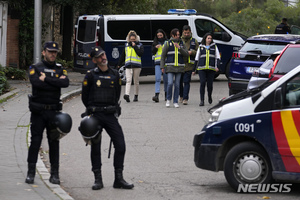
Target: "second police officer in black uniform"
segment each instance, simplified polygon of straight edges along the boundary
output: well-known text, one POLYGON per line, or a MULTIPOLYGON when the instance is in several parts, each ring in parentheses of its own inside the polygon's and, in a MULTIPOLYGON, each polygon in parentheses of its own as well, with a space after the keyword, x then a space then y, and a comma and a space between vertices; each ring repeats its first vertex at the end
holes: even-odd
MULTIPOLYGON (((86 108, 86 115, 92 115, 94 119, 96 118, 101 128, 104 128, 110 137, 115 148, 113 166, 114 164, 115 178, 113 185, 114 188, 132 189, 135 186, 126 182, 123 178, 123 173, 125 150, 125 143, 123 131, 118 121, 118 115, 120 115, 120 108, 118 103, 120 98, 121 88, 121 80, 118 72, 107 65, 108 61, 104 50, 100 47, 95 47, 90 54, 93 62, 96 66, 95 68, 87 72, 82 85, 82 101, 86 108)), ((91 156, 92 170, 95 177, 95 181, 92 187, 93 190, 98 190, 103 188, 101 169, 101 140, 98 140, 91 143, 91 156)))
MULTIPOLYGON (((57 128, 55 124, 57 119, 62 113, 58 112, 62 109, 62 106, 60 98, 61 94, 61 88, 69 87, 69 81, 66 70, 63 69, 61 65, 55 62, 57 57, 58 47, 57 43, 52 41, 45 43, 42 53, 44 57, 43 61, 29 67, 29 76, 32 87, 32 95, 29 95, 29 108, 31 112, 31 119, 30 117, 31 125, 31 142, 28 153, 28 173, 25 182, 29 184, 34 183, 35 172, 37 159, 43 136, 44 129, 46 128, 49 147, 49 154, 51 166, 51 175, 49 181, 54 184, 60 184, 59 173, 58 175, 59 165, 59 139, 57 133, 60 134, 56 129, 57 128)), ((67 132, 70 131, 72 124, 69 114, 65 119, 66 114, 62 115, 64 123, 67 123, 67 132)))

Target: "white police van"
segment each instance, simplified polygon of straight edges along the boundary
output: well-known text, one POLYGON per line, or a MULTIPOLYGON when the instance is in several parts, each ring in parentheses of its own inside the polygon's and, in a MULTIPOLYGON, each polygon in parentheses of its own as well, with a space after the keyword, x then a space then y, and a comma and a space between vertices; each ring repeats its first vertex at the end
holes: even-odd
POLYGON ((94 67, 89 55, 93 46, 100 46, 106 51, 109 65, 115 67, 124 48, 125 40, 127 35, 130 30, 135 30, 140 37, 141 41, 140 41, 144 46, 144 53, 142 57, 142 68, 141 75, 153 75, 155 70, 152 58, 151 47, 155 33, 159 29, 163 29, 168 36, 173 28, 178 28, 181 32, 184 25, 190 25, 193 37, 195 37, 200 43, 203 36, 208 32, 213 33, 214 40, 217 44, 221 54, 221 73, 224 73, 232 55, 232 52, 239 49, 246 39, 246 36, 233 31, 211 16, 203 14, 199 14, 194 10, 189 10, 171 9, 166 15, 157 14, 123 15, 84 15, 79 17, 75 25, 74 54, 74 69, 78 71, 86 71, 86 70, 94 67))
MULTIPOLYGON (((208 124, 204 126, 201 132, 195 135, 193 143, 194 149, 194 160, 197 167, 208 170, 215 171, 224 171, 225 177, 230 186, 239 192, 253 192, 253 188, 256 188, 256 192, 267 192, 274 188, 278 193, 283 186, 274 184, 272 180, 278 180, 288 182, 300 182, 300 65, 272 84, 267 87, 262 86, 234 95, 222 100, 216 105, 209 110, 212 114, 208 124)), ((285 187, 287 193, 290 188, 285 187)))

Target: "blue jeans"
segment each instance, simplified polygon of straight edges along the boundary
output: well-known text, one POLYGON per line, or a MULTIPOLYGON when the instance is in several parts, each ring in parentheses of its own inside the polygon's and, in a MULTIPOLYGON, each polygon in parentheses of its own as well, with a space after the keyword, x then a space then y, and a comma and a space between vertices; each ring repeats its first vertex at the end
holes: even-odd
POLYGON ((173 103, 178 103, 179 92, 180 78, 182 73, 174 73, 170 72, 166 74, 168 75, 168 80, 167 95, 167 100, 171 100, 172 98, 173 81, 173 79, 175 76, 174 89, 173 103))
MULTIPOLYGON (((155 93, 160 93, 160 89, 161 79, 162 72, 160 66, 161 65, 155 65, 155 93)), ((167 83, 168 85, 167 79, 168 81, 166 73, 163 73, 164 90, 166 93, 167 89, 167 83)))
POLYGON ((180 80, 180 97, 183 97, 183 100, 188 100, 189 98, 190 85, 191 79, 192 71, 187 71, 183 73, 180 80))
POLYGON ((165 73, 163 73, 163 78, 164 88, 164 92, 167 92, 168 82, 168 75, 165 73))

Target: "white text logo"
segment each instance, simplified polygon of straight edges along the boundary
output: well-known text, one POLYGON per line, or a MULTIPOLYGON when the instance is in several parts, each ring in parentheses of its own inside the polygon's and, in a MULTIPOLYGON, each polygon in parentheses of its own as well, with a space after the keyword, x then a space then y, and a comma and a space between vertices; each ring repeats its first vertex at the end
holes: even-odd
POLYGON ((286 193, 291 192, 291 190, 292 184, 281 184, 277 183, 279 184, 239 184, 237 191, 237 192, 250 193, 286 193))

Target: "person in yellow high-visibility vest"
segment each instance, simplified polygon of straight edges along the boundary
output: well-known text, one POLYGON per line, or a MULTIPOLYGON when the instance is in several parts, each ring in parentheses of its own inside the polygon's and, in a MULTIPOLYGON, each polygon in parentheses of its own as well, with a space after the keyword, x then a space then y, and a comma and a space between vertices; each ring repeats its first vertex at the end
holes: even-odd
MULTIPOLYGON (((152 53, 154 58, 155 72, 155 96, 153 96, 152 100, 155 102, 159 102, 160 86, 161 82, 161 78, 162 72, 160 68, 160 63, 162 51, 164 43, 167 39, 166 33, 161 29, 158 29, 154 38, 152 46, 152 53)), ((166 73, 163 73, 163 78, 165 95, 165 99, 166 101, 167 82, 167 77, 166 73)))
POLYGON ((118 65, 118 69, 125 61, 126 75, 126 84, 124 98, 126 102, 130 102, 130 97, 129 97, 132 78, 133 76, 134 86, 134 97, 133 101, 138 101, 139 85, 139 78, 141 70, 142 63, 141 62, 141 56, 143 55, 144 49, 143 45, 139 42, 140 38, 135 31, 131 30, 128 34, 126 38, 127 44, 126 42, 124 50, 119 60, 118 65))
POLYGON ((211 104, 213 100, 212 101, 213 82, 215 75, 215 73, 219 71, 220 59, 220 54, 216 44, 213 42, 213 38, 211 33, 208 33, 204 35, 200 45, 197 51, 195 59, 195 62, 192 75, 195 75, 197 70, 200 80, 200 102, 199 106, 204 106, 205 87, 207 83, 208 100, 209 104, 211 104))
POLYGON ((185 45, 180 38, 180 34, 179 30, 176 28, 171 31, 170 36, 171 36, 170 40, 166 41, 163 47, 161 58, 160 66, 162 70, 163 73, 167 73, 168 77, 167 97, 166 106, 166 107, 170 107, 170 105, 172 97, 173 83, 174 83, 174 88, 173 103, 175 108, 179 108, 178 102, 179 92, 180 79, 181 75, 184 71, 185 64, 184 61, 184 57, 188 57, 189 56, 188 51, 185 45))

